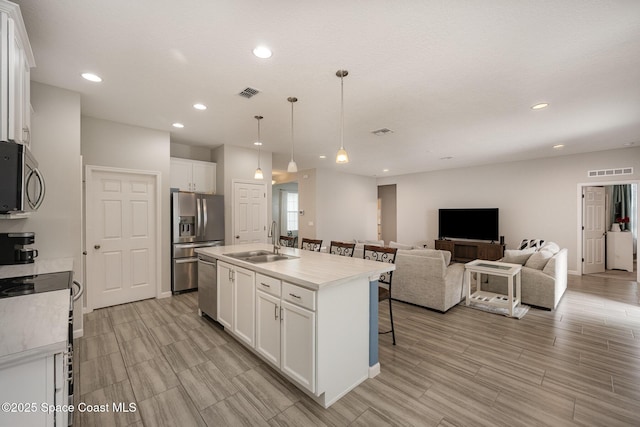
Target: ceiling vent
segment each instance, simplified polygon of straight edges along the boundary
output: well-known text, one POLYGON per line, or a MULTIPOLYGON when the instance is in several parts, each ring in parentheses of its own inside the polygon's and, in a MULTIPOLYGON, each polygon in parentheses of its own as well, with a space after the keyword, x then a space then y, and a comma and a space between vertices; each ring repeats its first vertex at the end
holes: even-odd
POLYGON ((387 128, 383 128, 370 132, 377 136, 381 136, 389 133, 393 133, 393 131, 391 129, 387 128))
POLYGON ((256 89, 249 87, 248 87, 244 89, 238 94, 242 97, 249 99, 256 95, 260 93, 260 91, 256 89))
POLYGON ((622 176, 620 175, 633 175, 633 167, 625 167, 623 168, 606 169, 600 170, 594 170, 588 171, 588 177, 592 178, 595 177, 622 176))

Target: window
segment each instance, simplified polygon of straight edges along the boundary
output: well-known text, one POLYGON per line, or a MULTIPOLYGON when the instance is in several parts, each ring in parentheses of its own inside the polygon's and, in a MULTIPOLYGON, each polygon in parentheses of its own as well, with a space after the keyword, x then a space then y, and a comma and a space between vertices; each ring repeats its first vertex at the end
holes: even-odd
POLYGON ((290 192, 285 192, 286 199, 285 203, 286 207, 286 227, 287 231, 298 231, 298 193, 290 192))

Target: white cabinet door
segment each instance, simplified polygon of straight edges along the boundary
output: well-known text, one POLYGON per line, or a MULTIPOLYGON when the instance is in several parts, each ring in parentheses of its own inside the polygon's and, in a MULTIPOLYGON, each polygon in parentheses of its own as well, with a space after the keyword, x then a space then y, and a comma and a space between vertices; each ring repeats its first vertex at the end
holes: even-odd
POLYGON ((232 331, 243 342, 253 348, 255 345, 255 272, 237 267, 235 267, 233 275, 234 286, 233 323, 232 331))
POLYGON ((192 185, 193 191, 208 193, 215 193, 215 182, 216 164, 207 162, 193 162, 192 167, 192 185))
POLYGON ((255 348, 257 352, 278 368, 280 368, 280 338, 281 332, 280 309, 280 298, 258 290, 256 293, 256 343, 255 348))
POLYGON ((281 342, 282 371, 307 390, 315 393, 316 383, 315 373, 316 369, 316 313, 284 301, 282 305, 283 311, 281 342))
POLYGON ((188 161, 180 159, 171 158, 170 163, 170 187, 179 189, 182 191, 193 191, 192 184, 192 164, 188 161))
POLYGON ((9 16, 5 13, 0 13, 0 141, 8 141, 9 133, 9 51, 10 47, 8 35, 9 33, 9 16))
POLYGON ((233 301, 233 282, 232 278, 233 270, 231 265, 222 262, 218 262, 217 277, 218 282, 217 299, 218 322, 226 328, 226 329, 233 330, 233 309, 234 305, 233 301))

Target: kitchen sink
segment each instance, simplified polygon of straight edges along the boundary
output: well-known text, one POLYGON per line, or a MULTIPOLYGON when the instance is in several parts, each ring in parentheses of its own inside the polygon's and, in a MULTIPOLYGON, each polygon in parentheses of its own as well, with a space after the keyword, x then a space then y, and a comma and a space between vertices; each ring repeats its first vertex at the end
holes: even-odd
POLYGON ((269 251, 260 250, 256 251, 251 251, 225 254, 223 255, 253 263, 264 263, 299 258, 294 256, 288 255, 279 254, 275 254, 269 251))

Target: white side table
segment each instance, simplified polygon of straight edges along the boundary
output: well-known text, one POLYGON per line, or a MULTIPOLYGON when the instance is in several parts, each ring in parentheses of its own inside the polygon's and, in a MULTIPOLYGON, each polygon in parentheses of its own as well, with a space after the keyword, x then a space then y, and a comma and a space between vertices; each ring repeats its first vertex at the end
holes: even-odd
POLYGON ((509 316, 513 318, 514 310, 521 302, 521 270, 522 266, 518 264, 504 263, 496 261, 479 260, 475 260, 465 264, 464 283, 467 289, 466 304, 467 306, 475 302, 508 309, 509 316), (508 294, 506 295, 489 292, 481 290, 481 280, 477 280, 477 290, 471 295, 470 285, 472 272, 506 277, 508 282, 508 294), (515 284, 515 296, 514 293, 514 282, 515 284))
POLYGON ((622 231, 620 232, 607 232, 606 238, 607 248, 607 269, 619 269, 633 272, 633 234, 628 231, 622 231))

